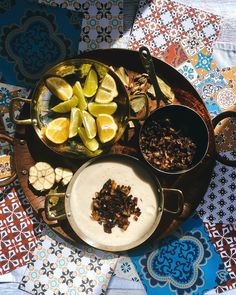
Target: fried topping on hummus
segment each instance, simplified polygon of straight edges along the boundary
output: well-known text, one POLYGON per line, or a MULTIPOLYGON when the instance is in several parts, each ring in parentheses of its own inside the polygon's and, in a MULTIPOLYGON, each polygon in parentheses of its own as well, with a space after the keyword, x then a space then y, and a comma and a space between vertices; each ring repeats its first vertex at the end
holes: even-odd
POLYGON ((118 186, 114 180, 109 179, 103 186, 100 192, 96 192, 92 204, 92 211, 91 218, 95 220, 100 224, 103 225, 104 231, 107 233, 111 233, 113 227, 117 226, 125 230, 127 229, 130 223, 129 218, 132 214, 135 221, 137 221, 141 213, 140 209, 137 205, 138 199, 130 194, 131 188, 130 186, 119 185, 118 186))

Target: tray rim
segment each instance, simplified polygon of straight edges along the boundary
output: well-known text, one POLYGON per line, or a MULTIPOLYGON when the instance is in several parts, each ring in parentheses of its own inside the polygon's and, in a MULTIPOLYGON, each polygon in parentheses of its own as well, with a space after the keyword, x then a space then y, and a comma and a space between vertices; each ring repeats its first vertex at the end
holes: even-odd
MULTIPOLYGON (((29 197, 31 191, 29 187, 26 187, 26 179, 27 175, 24 175, 22 168, 19 162, 20 155, 16 155, 19 150, 26 152, 29 151, 27 142, 23 139, 26 126, 16 126, 16 132, 17 136, 14 141, 14 158, 16 166, 17 175, 19 179, 20 184, 24 193, 29 200, 34 210, 38 213, 44 209, 44 197, 42 196, 38 197, 34 195, 35 199, 33 201, 32 197, 33 196, 29 197), (42 204, 39 207, 38 203, 42 204)), ((62 230, 54 222, 50 222, 45 218, 45 214, 41 212, 42 214, 43 221, 53 229, 57 233, 66 239, 73 243, 77 243, 78 240, 81 240, 78 237, 72 238, 69 236, 62 230)), ((190 88, 192 89, 198 100, 205 109, 211 123, 211 119, 209 113, 204 103, 199 94, 192 84, 188 81, 187 81, 190 88)), ((124 53, 126 52, 130 53, 137 52, 132 50, 127 49, 113 48, 107 49, 100 49, 95 51, 98 52, 111 52, 115 53, 121 51, 124 53)), ((161 60, 155 57, 154 56, 154 61, 157 60, 160 62, 165 64, 170 67, 180 75, 186 80, 186 78, 181 74, 172 66, 161 60)), ((182 216, 180 216, 181 221, 179 225, 191 215, 189 214, 185 214, 182 216)), ((209 161, 213 163, 210 166, 212 170, 215 162, 211 154, 209 161)), ((215 152, 215 144, 211 143, 211 147, 215 152)), ((29 152, 31 160, 32 165, 34 161, 31 155, 29 152)), ((208 131, 214 134, 212 125, 211 126, 211 130, 208 131)), ((167 230, 164 236, 172 231, 172 230, 167 230)), ((84 58, 84 54, 78 57, 84 58)), ((188 203, 186 203, 185 206, 188 207, 188 203)), ((85 54, 93 54, 89 52, 85 54)), ((198 202, 200 203, 201 198, 198 202)), ((190 208, 191 214, 192 212, 190 208)))

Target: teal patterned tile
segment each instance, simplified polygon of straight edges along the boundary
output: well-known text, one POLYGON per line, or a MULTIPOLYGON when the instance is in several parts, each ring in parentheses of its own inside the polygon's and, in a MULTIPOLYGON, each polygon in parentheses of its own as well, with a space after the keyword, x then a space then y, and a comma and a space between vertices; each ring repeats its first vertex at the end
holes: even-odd
POLYGON ((219 281, 219 273, 222 269, 222 261, 220 257, 216 252, 212 242, 208 235, 200 218, 195 214, 177 230, 163 240, 156 242, 152 250, 148 252, 147 249, 141 247, 135 250, 129 252, 131 259, 135 266, 141 280, 146 290, 147 294, 174 294, 179 295, 190 294, 194 295, 203 294, 217 285, 219 281))
POLYGON ((198 77, 198 74, 193 66, 190 61, 187 61, 182 64, 177 69, 181 74, 191 82, 195 81, 198 77))
POLYGON ((0 31, 1 35, 0 44, 0 66, 4 71, 4 82, 11 84, 26 87, 34 86, 35 82, 39 80, 44 72, 51 66, 66 58, 73 57, 78 53, 78 44, 80 40, 80 36, 82 17, 81 13, 59 8, 51 7, 47 5, 40 4, 31 0, 6 0, 6 4, 0 12, 0 31))
POLYGON ((193 85, 199 93, 204 100, 212 97, 219 91, 227 86, 227 83, 225 79, 221 73, 220 72, 218 68, 215 68, 215 69, 211 71, 207 74, 201 77, 198 80, 194 81, 193 85))

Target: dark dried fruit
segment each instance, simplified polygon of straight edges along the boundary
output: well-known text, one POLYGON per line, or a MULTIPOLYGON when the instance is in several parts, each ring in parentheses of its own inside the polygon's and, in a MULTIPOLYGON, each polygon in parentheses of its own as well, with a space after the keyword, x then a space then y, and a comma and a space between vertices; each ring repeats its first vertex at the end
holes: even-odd
POLYGON ((196 144, 192 140, 192 139, 184 135, 181 130, 175 130, 170 119, 165 119, 162 121, 152 121, 149 125, 144 127, 140 137, 140 146, 144 156, 146 160, 152 164, 155 167, 164 171, 171 171, 184 170, 190 167, 193 161, 194 157, 196 153, 196 144))
POLYGON ((91 218, 99 222, 99 224, 102 224, 105 232, 110 233, 112 232, 112 228, 116 225, 124 230, 128 228, 130 221, 128 220, 131 215, 134 215, 134 219, 136 222, 141 214, 141 210, 137 205, 138 199, 130 195, 131 187, 122 185, 117 185, 114 180, 109 179, 103 186, 100 192, 96 192, 92 204, 92 211, 91 218))

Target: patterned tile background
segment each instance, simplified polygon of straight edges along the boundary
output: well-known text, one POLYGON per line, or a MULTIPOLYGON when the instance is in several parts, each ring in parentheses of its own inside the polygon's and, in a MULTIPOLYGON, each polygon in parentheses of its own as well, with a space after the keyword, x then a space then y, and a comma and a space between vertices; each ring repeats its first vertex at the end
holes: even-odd
POLYGON ((179 295, 190 294, 202 294, 216 286, 230 279, 229 273, 226 270, 222 260, 216 252, 202 221, 196 214, 190 218, 177 230, 164 239, 155 243, 151 252, 148 252, 147 249, 140 247, 137 249, 128 252, 148 295, 157 294, 175 294, 179 295))
POLYGON ((122 36, 123 32, 123 0, 101 0, 103 1, 85 0, 39 0, 39 2, 51 5, 83 12, 84 16, 82 23, 81 38, 79 45, 79 52, 88 51, 103 48, 108 48, 118 40, 122 36))
POLYGON ((7 83, 24 87, 34 87, 35 82, 39 80, 44 72, 53 65, 66 58, 73 57, 78 53, 78 43, 80 39, 82 16, 81 12, 75 12, 46 5, 39 4, 35 1, 29 0, 14 0, 16 1, 7 0, 0 12, 1 16, 0 21, 0 49, 0 67, 5 70, 2 79, 7 83))
POLYGON ((46 228, 41 238, 40 238, 33 256, 29 264, 21 283, 20 288, 35 295, 46 294, 44 295, 57 294, 105 294, 106 289, 111 276, 113 274, 117 259, 117 255, 112 253, 97 250, 89 246, 81 245, 74 247, 64 241, 48 228, 46 228))

